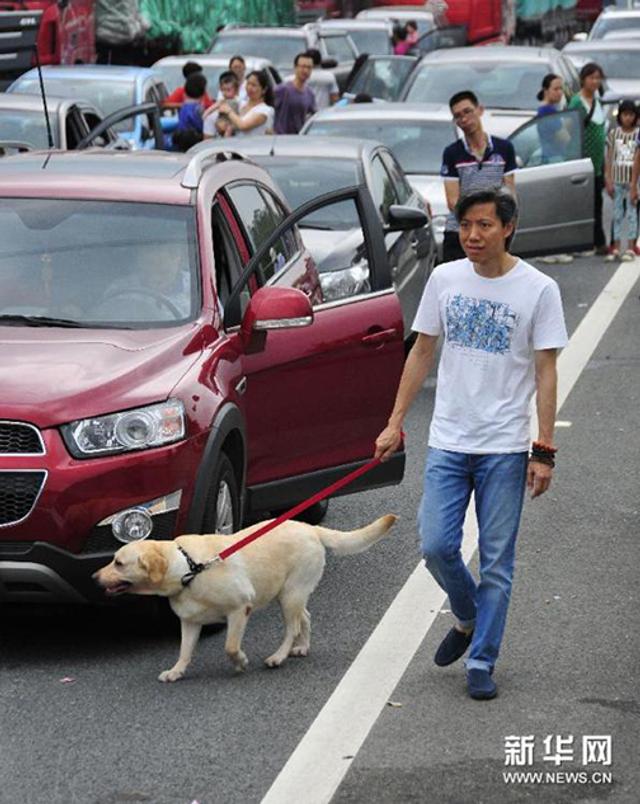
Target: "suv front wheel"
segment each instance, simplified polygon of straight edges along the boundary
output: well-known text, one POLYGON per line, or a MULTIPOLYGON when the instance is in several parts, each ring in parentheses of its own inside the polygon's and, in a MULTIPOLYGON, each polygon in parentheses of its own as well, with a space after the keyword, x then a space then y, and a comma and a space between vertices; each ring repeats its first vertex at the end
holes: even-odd
POLYGON ((205 505, 205 511, 202 529, 203 533, 217 533, 229 535, 240 529, 240 498, 236 476, 231 461, 225 453, 221 453, 214 469, 205 505))

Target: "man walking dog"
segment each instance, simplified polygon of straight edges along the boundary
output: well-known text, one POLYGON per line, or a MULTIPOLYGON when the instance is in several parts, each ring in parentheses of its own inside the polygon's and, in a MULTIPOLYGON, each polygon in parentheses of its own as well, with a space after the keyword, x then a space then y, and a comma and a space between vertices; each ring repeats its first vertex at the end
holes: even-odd
POLYGON ((553 445, 557 385, 556 352, 568 343, 558 284, 508 251, 518 217, 516 201, 507 190, 485 190, 463 196, 455 208, 465 258, 436 267, 427 284, 413 325, 418 337, 407 359, 388 424, 376 441, 376 457, 387 460, 400 445, 403 419, 433 365, 439 335, 445 336, 439 365, 435 407, 430 429, 423 496, 418 515, 418 524, 426 567, 448 595, 456 623, 440 645, 434 660, 438 666, 450 665, 471 648, 466 664, 468 692, 473 699, 490 699, 498 693, 492 676, 504 631, 512 582, 516 539, 526 485, 534 498, 546 491, 550 485, 556 450, 553 445), (463 521, 473 490, 479 529, 480 580, 477 584, 463 562, 460 550, 463 521), (529 403, 535 391, 539 427, 537 439, 530 448, 529 403))

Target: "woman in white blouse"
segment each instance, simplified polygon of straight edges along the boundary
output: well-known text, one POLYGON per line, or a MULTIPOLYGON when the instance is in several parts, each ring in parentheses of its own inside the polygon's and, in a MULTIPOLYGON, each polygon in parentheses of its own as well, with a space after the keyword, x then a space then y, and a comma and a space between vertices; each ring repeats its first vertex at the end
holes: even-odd
POLYGON ((274 118, 273 94, 268 80, 264 71, 253 71, 246 77, 246 90, 248 98, 248 102, 240 108, 239 113, 234 112, 230 105, 224 102, 219 105, 219 113, 227 116, 233 127, 235 135, 252 135, 272 133, 274 118))

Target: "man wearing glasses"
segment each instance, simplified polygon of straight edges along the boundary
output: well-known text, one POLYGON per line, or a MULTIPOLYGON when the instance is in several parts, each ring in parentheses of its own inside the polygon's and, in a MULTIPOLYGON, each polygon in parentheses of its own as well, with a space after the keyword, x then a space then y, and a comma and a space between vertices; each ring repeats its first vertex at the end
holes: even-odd
POLYGON ((459 199, 471 193, 484 190, 497 190, 503 185, 515 195, 514 172, 516 168, 515 153, 512 143, 507 140, 487 135, 482 126, 483 109, 473 91, 465 90, 455 94, 448 100, 454 122, 463 133, 463 137, 444 148, 441 172, 444 180, 447 204, 450 211, 445 224, 443 248, 443 262, 462 259, 466 256, 460 244, 458 223, 453 212, 459 199))

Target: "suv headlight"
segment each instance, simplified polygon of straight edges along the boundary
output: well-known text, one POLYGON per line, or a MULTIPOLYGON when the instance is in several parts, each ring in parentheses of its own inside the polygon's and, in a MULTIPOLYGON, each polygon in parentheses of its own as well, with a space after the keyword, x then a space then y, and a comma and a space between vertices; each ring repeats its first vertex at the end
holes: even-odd
POLYGON ((166 402, 98 417, 79 420, 66 425, 61 428, 66 445, 73 456, 79 458, 114 454, 151 448, 172 443, 183 439, 186 431, 184 406, 180 400, 169 400, 166 402))

